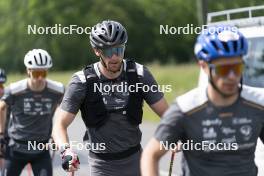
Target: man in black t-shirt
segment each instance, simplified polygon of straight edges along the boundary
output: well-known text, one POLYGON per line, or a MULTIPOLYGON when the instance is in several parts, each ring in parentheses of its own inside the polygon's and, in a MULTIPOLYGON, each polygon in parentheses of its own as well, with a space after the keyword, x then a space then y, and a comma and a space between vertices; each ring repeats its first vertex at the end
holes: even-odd
POLYGON ((57 119, 54 126, 53 135, 56 142, 59 146, 64 148, 62 151, 63 169, 70 172, 77 170, 79 164, 76 154, 70 150, 70 142, 67 138, 67 128, 74 119, 76 114, 80 109, 83 120, 87 128, 90 147, 89 157, 90 175, 95 176, 107 175, 120 176, 140 176, 139 162, 141 153, 141 148, 140 144, 141 138, 141 132, 139 128, 142 118, 142 112, 143 100, 145 100, 152 109, 160 116, 164 113, 168 106, 164 98, 163 94, 159 89, 156 81, 146 67, 130 59, 124 59, 125 46, 127 39, 127 33, 124 27, 118 22, 109 20, 96 24, 91 31, 90 40, 91 44, 96 55, 100 57, 100 61, 90 65, 84 69, 74 74, 68 86, 59 110, 56 114, 57 119))

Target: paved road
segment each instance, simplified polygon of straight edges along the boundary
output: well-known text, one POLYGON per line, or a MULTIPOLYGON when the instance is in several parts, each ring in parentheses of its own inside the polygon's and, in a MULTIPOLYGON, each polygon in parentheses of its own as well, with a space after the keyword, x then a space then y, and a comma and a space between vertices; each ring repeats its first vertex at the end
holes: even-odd
MULTIPOLYGON (((81 120, 81 118, 76 118, 69 128, 70 138, 71 140, 82 141, 82 137, 84 133, 85 129, 85 128, 81 120)), ((143 144, 144 147, 147 142, 152 136, 157 125, 156 123, 144 122, 141 126, 143 133, 142 146, 143 144)), ((87 151, 78 151, 78 152, 80 159, 81 164, 80 169, 79 171, 75 173, 75 176, 89 176, 88 169, 87 155, 87 151)), ((257 149, 256 158, 256 162, 259 168, 259 176, 263 176, 264 174, 264 148, 263 144, 259 145, 258 145, 257 149)), ((54 168, 54 176, 64 176, 68 175, 61 169, 60 160, 58 152, 57 152, 55 156, 55 158, 53 162, 54 168)), ((163 157, 160 163, 160 171, 162 176, 168 175, 168 171, 170 159, 170 155, 169 153, 164 157, 163 157)), ((175 176, 178 172, 180 167, 180 162, 181 153, 178 153, 175 158, 173 170, 175 176)), ((28 174, 25 169, 22 175, 24 176, 28 176, 28 174)))

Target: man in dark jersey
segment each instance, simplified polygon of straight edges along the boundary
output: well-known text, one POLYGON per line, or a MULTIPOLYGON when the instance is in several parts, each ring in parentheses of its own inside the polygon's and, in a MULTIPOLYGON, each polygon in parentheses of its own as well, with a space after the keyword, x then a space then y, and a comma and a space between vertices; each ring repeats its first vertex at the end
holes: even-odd
POLYGON ((165 113, 163 118, 155 133, 154 138, 151 139, 143 153, 141 163, 142 176, 154 176, 158 175, 158 162, 167 150, 174 149, 167 146, 181 142, 183 151, 184 160, 182 168, 182 172, 184 176, 257 176, 258 170, 254 162, 256 145, 259 137, 264 142, 264 90, 259 88, 248 87, 242 84, 242 73, 244 64, 242 58, 242 56, 247 54, 247 41, 237 28, 229 26, 214 26, 207 29, 200 34, 195 45, 195 53, 200 65, 208 75, 209 81, 207 88, 201 87, 196 88, 181 96, 179 96, 165 113), (184 150, 183 145, 186 145, 184 150))
POLYGON ((69 147, 69 140, 67 137, 67 128, 72 122, 80 108, 83 120, 87 128, 90 146, 89 159, 90 170, 88 171, 90 175, 95 176, 103 175, 120 176, 140 176, 139 162, 141 153, 141 148, 140 144, 141 138, 141 132, 139 128, 142 118, 142 110, 143 100, 145 100, 155 113, 161 116, 168 106, 154 78, 147 68, 142 65, 135 62, 131 59, 124 59, 125 45, 127 41, 127 33, 124 27, 118 22, 108 20, 97 24, 92 29, 90 37, 90 42, 96 55, 100 57, 100 61, 88 66, 84 69, 74 74, 66 91, 58 113, 56 112, 56 120, 53 133, 55 141, 61 146, 66 143, 62 156, 63 160, 63 168, 67 171, 75 171, 79 165, 76 161, 76 156, 69 147))
POLYGON ((10 122, 7 129, 9 138, 8 145, 5 155, 5 160, 3 172, 2 174, 6 176, 18 176, 24 167, 29 163, 31 164, 34 175, 43 176, 52 176, 52 164, 48 149, 40 147, 47 144, 51 136, 53 115, 62 98, 64 91, 64 85, 61 83, 46 79, 48 69, 52 67, 52 60, 47 51, 40 49, 34 49, 25 54, 24 63, 27 69, 28 78, 11 84, 7 88, 0 102, 0 125, 1 123, 0 133, 4 133, 5 129, 6 114, 7 108, 10 112, 10 122))

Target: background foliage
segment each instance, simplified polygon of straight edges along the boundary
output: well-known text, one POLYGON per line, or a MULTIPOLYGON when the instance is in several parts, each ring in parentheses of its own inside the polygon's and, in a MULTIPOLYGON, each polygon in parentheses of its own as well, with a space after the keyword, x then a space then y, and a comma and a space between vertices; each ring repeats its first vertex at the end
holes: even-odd
MULTIPOLYGON (((85 34, 81 35, 76 34, 70 35, 27 35, 27 29, 28 25, 36 25, 45 27, 59 24, 66 26, 73 24, 84 27, 89 26, 91 27, 100 21, 107 19, 119 20, 127 29, 129 37, 126 56, 136 58, 138 62, 144 63, 157 61, 162 64, 174 62, 179 63, 192 61, 193 55, 193 46, 196 34, 188 35, 160 35, 160 25, 179 26, 185 26, 188 24, 198 25, 197 5, 201 0, 188 0, 84 0, 80 1, 68 0, 59 1, 45 0, 1 0, 0 3, 0 66, 9 72, 17 71, 22 72, 24 69, 23 62, 23 58, 27 51, 34 48, 42 48, 48 50, 54 61, 54 70, 75 70, 97 60, 92 51, 89 42, 89 36, 85 34)), ((226 0, 221 0, 215 1, 211 0, 207 0, 207 8, 209 12, 233 8, 250 6, 263 4, 263 0, 253 0, 249 1, 241 0, 232 1, 226 0)))

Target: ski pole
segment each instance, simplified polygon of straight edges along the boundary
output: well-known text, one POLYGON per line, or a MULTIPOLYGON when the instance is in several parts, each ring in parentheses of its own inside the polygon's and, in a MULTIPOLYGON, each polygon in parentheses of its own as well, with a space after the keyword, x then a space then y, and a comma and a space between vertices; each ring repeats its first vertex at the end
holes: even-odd
POLYGON ((169 174, 169 176, 173 175, 172 174, 172 170, 174 161, 175 153, 177 152, 173 151, 172 151, 170 163, 169 174))

